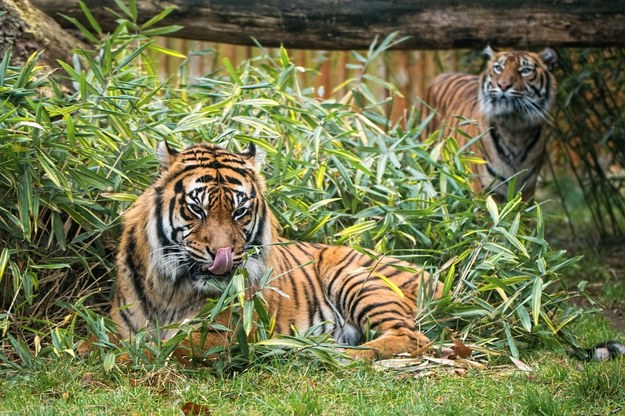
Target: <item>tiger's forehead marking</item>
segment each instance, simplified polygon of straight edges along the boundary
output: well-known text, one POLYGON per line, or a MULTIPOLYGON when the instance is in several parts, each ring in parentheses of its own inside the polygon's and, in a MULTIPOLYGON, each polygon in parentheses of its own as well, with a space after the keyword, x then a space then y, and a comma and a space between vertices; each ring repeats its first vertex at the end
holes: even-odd
POLYGON ((250 165, 241 156, 228 152, 222 148, 205 145, 200 145, 183 150, 180 154, 178 165, 178 172, 186 175, 190 173, 190 179, 195 182, 207 184, 212 183, 228 183, 232 185, 240 185, 244 183, 245 179, 252 180, 254 176, 254 171, 250 165))
POLYGON ((254 170, 249 166, 243 158, 238 155, 227 152, 223 149, 202 146, 185 149, 180 155, 180 168, 175 187, 176 192, 182 194, 186 200, 204 206, 212 205, 218 201, 221 201, 229 206, 236 206, 244 200, 249 198, 248 194, 255 194, 253 174, 254 170))
POLYGON ((239 156, 228 152, 221 148, 205 146, 196 146, 186 149, 181 152, 182 160, 184 164, 198 165, 204 167, 214 168, 216 169, 232 163, 245 164, 244 160, 239 156))
POLYGON ((502 53, 494 57, 494 62, 497 62, 505 67, 506 63, 517 64, 521 67, 528 66, 536 66, 535 60, 529 55, 524 53, 502 53))

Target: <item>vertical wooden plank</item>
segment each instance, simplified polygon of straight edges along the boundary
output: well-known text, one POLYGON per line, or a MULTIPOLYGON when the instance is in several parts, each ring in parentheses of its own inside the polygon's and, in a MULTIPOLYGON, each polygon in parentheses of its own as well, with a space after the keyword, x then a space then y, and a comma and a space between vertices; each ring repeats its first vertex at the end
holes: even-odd
POLYGON ((397 122, 406 117, 406 110, 411 103, 410 98, 410 81, 411 75, 409 71, 408 56, 408 52, 404 51, 394 51, 389 54, 389 58, 390 69, 389 67, 386 81, 391 83, 397 87, 399 94, 395 95, 394 100, 390 109, 390 118, 393 123, 397 122))
MULTIPOLYGON (((347 70, 346 66, 348 61, 348 52, 344 51, 337 51, 337 63, 334 83, 335 87, 341 84, 347 80, 347 70)), ((339 99, 344 97, 348 90, 344 87, 336 92, 335 96, 339 99)))
POLYGON ((315 60, 319 62, 318 67, 319 75, 316 77, 314 85, 316 91, 320 91, 320 87, 323 89, 323 93, 322 98, 326 98, 330 95, 332 83, 331 68, 331 60, 327 51, 316 51, 315 55, 315 60))

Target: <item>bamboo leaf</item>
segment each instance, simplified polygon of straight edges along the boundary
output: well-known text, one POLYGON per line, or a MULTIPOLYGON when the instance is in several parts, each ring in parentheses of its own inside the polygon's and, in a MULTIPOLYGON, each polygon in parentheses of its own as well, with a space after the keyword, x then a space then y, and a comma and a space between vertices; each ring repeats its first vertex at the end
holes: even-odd
POLYGON ((100 26, 89 9, 83 1, 79 1, 79 5, 83 13, 91 25, 94 30, 99 34, 102 34, 102 30, 100 26))
POLYGON ((145 29, 142 31, 143 35, 150 37, 162 36, 167 35, 171 35, 171 34, 179 31, 184 28, 184 26, 176 25, 171 25, 150 29, 145 29))
POLYGON ((392 281, 387 277, 380 273, 375 271, 371 271, 372 275, 379 278, 394 292, 402 299, 404 298, 404 295, 401 289, 392 281))
POLYGON ((155 43, 149 43, 149 48, 165 55, 171 56, 176 58, 185 59, 187 58, 187 56, 175 50, 164 47, 159 45, 155 43))
POLYGON ((9 249, 5 247, 0 255, 0 282, 1 282, 4 276, 5 270, 10 258, 10 253, 9 249))
POLYGON ((532 310, 533 320, 534 326, 537 326, 539 321, 542 302, 543 280, 541 277, 537 277, 533 283, 531 300, 532 298, 532 310))
POLYGON ((89 42, 93 44, 97 44, 100 40, 90 31, 76 19, 72 17, 59 13, 59 15, 70 22, 79 29, 79 30, 83 36, 85 36, 89 42))
POLYGON ((116 354, 113 352, 110 352, 106 353, 103 359, 103 368, 106 373, 110 372, 114 369, 116 365, 115 360, 116 362, 116 354))
POLYGON ((150 41, 142 44, 131 52, 126 56, 115 66, 114 71, 115 72, 121 71, 123 69, 134 60, 139 56, 148 48, 155 49, 163 52, 158 48, 163 49, 167 48, 161 48, 155 45, 154 46, 154 41, 150 41))
POLYGON ((351 226, 344 229, 338 233, 338 236, 345 238, 354 236, 373 229, 376 225, 376 222, 372 220, 366 221, 351 226))
MULTIPOLYGON (((132 7, 129 8, 122 0, 114 0, 114 1, 118 8, 122 10, 123 13, 134 21, 136 21, 136 13, 133 14, 132 10, 131 12, 132 7)), ((136 12, 136 3, 135 6, 134 11, 136 12)), ((134 3, 130 0, 129 4, 134 3)))
POLYGON ((489 213, 493 221, 494 225, 498 224, 500 219, 497 205, 491 195, 488 195, 486 199, 486 206, 489 213))
POLYGON ((517 358, 519 357, 519 353, 518 348, 510 330, 509 324, 505 321, 504 320, 503 324, 507 342, 508 346, 513 357, 517 358))
POLYGON ((146 34, 144 30, 149 28, 155 24, 161 21, 175 10, 179 8, 175 5, 171 5, 166 7, 161 11, 157 14, 141 25, 141 27, 144 31, 144 34, 146 34))
POLYGON ((0 86, 3 86, 5 82, 5 79, 8 67, 12 53, 12 49, 11 48, 7 48, 4 53, 2 61, 0 63, 0 86))

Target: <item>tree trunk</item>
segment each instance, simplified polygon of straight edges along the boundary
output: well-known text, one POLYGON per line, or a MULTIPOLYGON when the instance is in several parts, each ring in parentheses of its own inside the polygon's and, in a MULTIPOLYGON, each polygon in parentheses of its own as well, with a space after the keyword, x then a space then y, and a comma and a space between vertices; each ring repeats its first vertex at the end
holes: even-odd
MULTIPOLYGON (((316 49, 367 49, 376 35, 385 36, 394 31, 411 38, 400 44, 398 48, 411 49, 482 48, 488 43, 497 46, 524 48, 550 46, 625 46, 625 2, 621 0, 556 0, 552 1, 522 0, 463 1, 445 0, 137 0, 140 20, 144 22, 171 4, 178 8, 162 23, 183 25, 184 29, 172 35, 177 37, 238 44, 253 44, 252 37, 265 46, 283 45, 289 48, 316 49)), ((39 7, 66 27, 72 26, 58 14, 73 16, 88 25, 76 1, 60 0, 31 0, 39 7)), ((116 27, 115 16, 103 8, 108 7, 118 10, 112 0, 84 0, 102 27, 110 31, 116 27)))
POLYGON ((70 63, 72 49, 79 45, 79 41, 61 28, 58 23, 41 11, 34 7, 26 0, 0 0, 0 60, 8 48, 12 50, 11 64, 18 66, 24 64, 32 53, 40 50, 44 51, 38 62, 53 68, 58 66, 55 59, 60 59, 70 63))

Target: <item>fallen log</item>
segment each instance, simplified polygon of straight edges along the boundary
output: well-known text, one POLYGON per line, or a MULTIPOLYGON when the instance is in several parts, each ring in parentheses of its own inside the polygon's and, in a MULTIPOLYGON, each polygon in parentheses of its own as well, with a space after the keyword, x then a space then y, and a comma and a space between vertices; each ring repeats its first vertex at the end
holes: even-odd
MULTIPOLYGON (((172 4, 177 8, 161 23, 180 25, 184 28, 171 36, 199 40, 252 45, 254 37, 264 46, 284 46, 290 48, 335 50, 367 49, 376 35, 383 37, 394 31, 411 38, 397 46, 401 49, 483 48, 487 43, 495 46, 525 48, 551 47, 592 47, 625 46, 625 3, 621 0, 561 0, 548 2, 527 0, 458 1, 453 0, 228 0, 136 0, 139 20, 145 21, 172 4)), ((73 27, 61 14, 73 17, 88 25, 77 1, 57 0, 31 0, 34 4, 66 27, 73 27)), ((112 30, 117 26, 116 17, 104 8, 118 9, 112 0, 83 0, 104 30, 112 30)))

